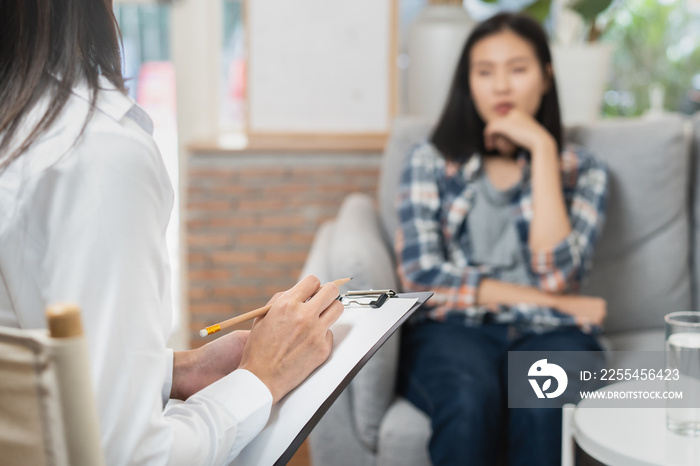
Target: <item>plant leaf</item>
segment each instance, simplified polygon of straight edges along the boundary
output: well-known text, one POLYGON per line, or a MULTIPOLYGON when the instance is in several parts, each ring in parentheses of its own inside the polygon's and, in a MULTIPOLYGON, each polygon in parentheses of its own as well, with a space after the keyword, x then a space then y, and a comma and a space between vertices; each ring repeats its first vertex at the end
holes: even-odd
POLYGON ((526 7, 522 11, 529 15, 541 23, 546 19, 550 11, 552 0, 537 0, 526 7))
POLYGON ((611 4, 613 0, 579 0, 569 7, 569 8, 580 14, 587 23, 594 21, 597 16, 608 8, 611 4))

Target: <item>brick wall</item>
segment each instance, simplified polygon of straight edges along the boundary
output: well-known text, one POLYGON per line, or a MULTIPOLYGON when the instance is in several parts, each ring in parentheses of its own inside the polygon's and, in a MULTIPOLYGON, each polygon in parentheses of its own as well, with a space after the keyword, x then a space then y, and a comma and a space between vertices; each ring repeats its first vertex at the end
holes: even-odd
POLYGON ((327 153, 301 154, 238 152, 205 153, 191 154, 187 165, 186 234, 191 347, 200 346, 205 341, 196 335, 199 329, 217 322, 264 305, 275 292, 287 289, 297 281, 317 229, 322 222, 334 217, 345 196, 353 192, 365 192, 375 196, 380 162, 380 153, 327 153))

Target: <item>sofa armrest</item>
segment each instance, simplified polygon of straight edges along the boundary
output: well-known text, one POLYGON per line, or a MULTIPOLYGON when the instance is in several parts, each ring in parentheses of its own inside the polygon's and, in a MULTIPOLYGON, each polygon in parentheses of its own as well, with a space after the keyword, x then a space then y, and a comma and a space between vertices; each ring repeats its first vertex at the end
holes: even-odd
POLYGON ((395 387, 398 364, 400 337, 400 331, 391 336, 366 364, 351 383, 351 396, 354 422, 359 439, 369 450, 377 452, 379 443, 379 433, 382 422, 390 406, 396 398, 395 387))
POLYGON ((306 258, 304 266, 300 275, 300 279, 309 275, 316 275, 322 283, 326 283, 335 279, 331 277, 328 267, 328 253, 332 238, 332 233, 335 227, 335 221, 330 220, 323 223, 316 232, 312 245, 306 258))
MULTIPOLYGON (((348 196, 341 207, 336 218, 328 251, 328 269, 332 278, 352 277, 354 279, 346 285, 347 289, 396 289, 397 285, 393 255, 385 241, 381 225, 377 216, 372 198, 365 194, 356 193, 348 196)), ((383 417, 394 397, 395 384, 398 356, 398 334, 391 337, 367 363, 350 384, 351 407, 356 430, 361 441, 371 451, 377 450, 379 427, 383 417)))
POLYGON ((384 238, 382 229, 374 207, 373 199, 368 195, 363 193, 354 193, 346 197, 338 212, 328 250, 328 269, 332 275, 333 279, 350 277, 354 279, 345 286, 348 290, 389 288, 396 289, 398 281, 396 277, 393 255, 384 238))

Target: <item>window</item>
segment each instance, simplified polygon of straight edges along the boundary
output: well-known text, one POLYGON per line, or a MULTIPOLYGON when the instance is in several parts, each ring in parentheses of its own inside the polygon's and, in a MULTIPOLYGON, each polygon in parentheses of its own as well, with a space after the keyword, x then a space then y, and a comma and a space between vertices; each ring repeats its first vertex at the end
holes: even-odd
POLYGON ((172 291, 174 315, 173 330, 178 330, 181 324, 180 301, 180 289, 179 226, 179 159, 176 111, 176 75, 171 53, 171 13, 169 5, 161 3, 123 3, 117 2, 114 6, 114 12, 121 30, 123 45, 123 73, 129 93, 150 116, 154 124, 154 139, 161 153, 175 192, 175 200, 166 236, 170 258, 172 275, 172 291))
POLYGON ((222 132, 239 132, 244 130, 246 109, 245 105, 246 87, 246 49, 244 23, 244 12, 241 0, 222 0, 223 17, 222 26, 223 30, 220 67, 221 83, 220 88, 221 96, 219 112, 219 125, 222 132))

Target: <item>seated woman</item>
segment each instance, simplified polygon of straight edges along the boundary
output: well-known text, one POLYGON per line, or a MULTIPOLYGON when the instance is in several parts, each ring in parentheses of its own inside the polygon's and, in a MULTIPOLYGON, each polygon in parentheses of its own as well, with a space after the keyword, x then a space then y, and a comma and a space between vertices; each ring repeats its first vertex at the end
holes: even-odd
MULTIPOLYGON (((402 173, 398 203, 400 222, 396 243, 399 275, 405 290, 435 292, 425 312, 405 330, 398 386, 401 393, 430 417, 433 432, 429 447, 434 465, 495 465, 507 457, 511 465, 553 465, 561 463, 561 409, 506 409, 508 351, 601 351, 594 334, 606 316, 605 300, 575 294, 591 266, 592 254, 603 225, 608 177, 604 165, 581 147, 564 147, 559 107, 547 37, 537 22, 520 14, 500 14, 480 24, 466 41, 442 116, 429 141, 413 147, 402 173)), ((569 391, 577 393, 575 380, 569 376, 569 391)), ((560 405, 570 400, 564 395, 557 399, 560 405)))

